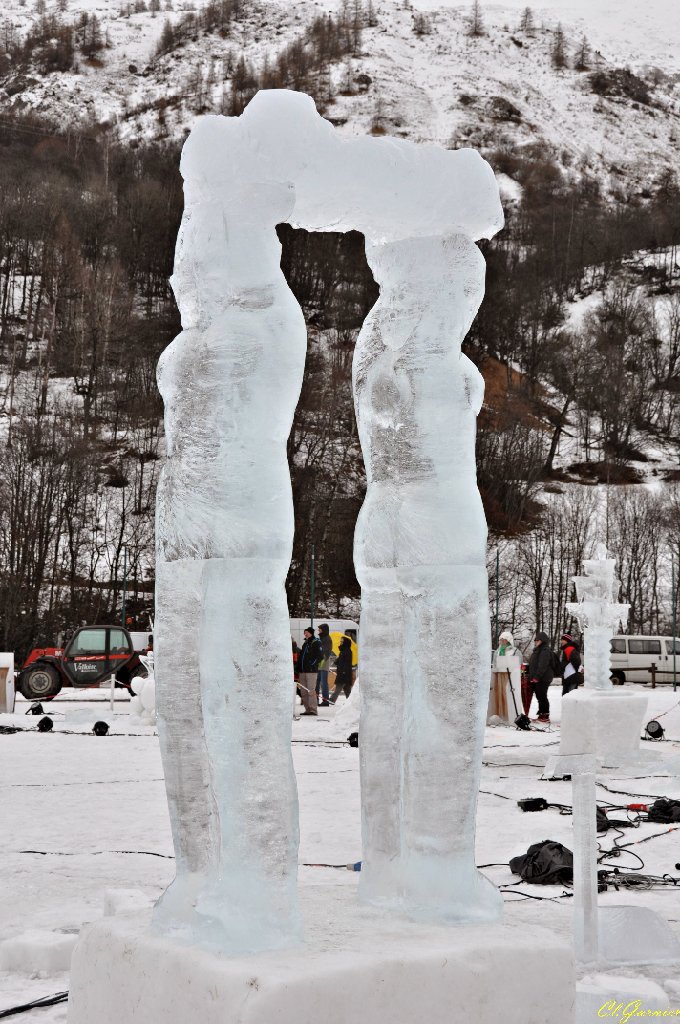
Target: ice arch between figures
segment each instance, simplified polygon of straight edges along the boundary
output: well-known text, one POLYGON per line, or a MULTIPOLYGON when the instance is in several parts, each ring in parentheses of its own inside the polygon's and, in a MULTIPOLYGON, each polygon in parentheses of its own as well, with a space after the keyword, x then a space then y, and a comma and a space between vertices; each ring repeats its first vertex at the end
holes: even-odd
MULTIPOLYGON (((362 231, 369 244, 436 235, 462 235, 473 240, 493 237, 504 224, 496 180, 488 163, 474 150, 448 151, 435 146, 385 138, 361 137, 344 138, 318 113, 310 96, 286 90, 259 91, 239 118, 207 116, 197 122, 183 150, 181 162, 187 208, 194 202, 222 200, 225 213, 238 209, 240 219, 260 220, 268 212, 263 208, 262 187, 268 183, 273 188, 284 186, 288 189, 288 210, 282 209, 278 221, 311 231, 362 231)), ((230 284, 222 279, 215 282, 222 296, 230 284)))

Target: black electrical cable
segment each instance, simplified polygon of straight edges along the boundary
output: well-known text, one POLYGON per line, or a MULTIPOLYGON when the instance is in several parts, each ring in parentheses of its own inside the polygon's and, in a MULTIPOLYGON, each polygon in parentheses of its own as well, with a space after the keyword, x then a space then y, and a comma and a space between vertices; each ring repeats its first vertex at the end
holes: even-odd
MULTIPOLYGON (((655 800, 660 798, 659 794, 632 793, 629 791, 624 791, 613 789, 600 782, 596 782, 596 786, 604 789, 608 792, 617 795, 624 795, 632 797, 643 797, 655 800)), ((658 776, 662 778, 667 776, 658 776)))
MULTIPOLYGON (((111 734, 113 738, 126 737, 142 738, 147 737, 157 737, 158 733, 155 730, 152 732, 147 731, 135 733, 121 733, 117 732, 111 734)), ((61 735, 71 735, 85 737, 92 737, 94 734, 90 731, 83 732, 74 730, 60 729, 52 733, 56 736, 61 735)), ((12 731, 20 733, 38 731, 38 726, 30 728, 18 727, 16 729, 12 726, 12 731)))
POLYGON ((112 854, 129 855, 145 855, 154 856, 165 859, 175 859, 174 855, 168 855, 153 851, 142 851, 120 850, 78 851, 80 852, 64 851, 22 850, 21 850, 17 853, 24 854, 67 856, 98 855, 112 854))
POLYGON ((501 764, 494 762, 483 761, 481 765, 488 767, 500 768, 515 767, 526 767, 539 768, 543 769, 546 765, 539 765, 531 763, 509 763, 501 764))
POLYGON ((658 876, 640 873, 633 870, 625 871, 615 867, 613 871, 598 872, 598 882, 606 887, 611 886, 616 890, 623 889, 638 889, 642 888, 646 890, 656 889, 677 888, 680 883, 680 878, 675 878, 669 875, 658 876))
POLYGON ((0 1018, 5 1018, 31 1010, 35 1008, 50 1006, 67 1001, 69 992, 65 991, 24 1004, 9 1008, 4 1010, 0 1010, 0 1018))
POLYGON ((339 740, 335 741, 331 740, 310 740, 292 739, 291 743, 295 745, 296 744, 311 746, 346 747, 350 746, 346 740, 339 740))
MULTIPOLYGON (((619 869, 618 865, 613 865, 608 863, 607 858, 618 857, 622 854, 626 854, 634 856, 639 862, 639 868, 644 869, 645 865, 643 860, 638 854, 631 850, 627 849, 618 842, 624 835, 623 830, 614 828, 614 831, 619 834, 613 837, 614 846, 608 850, 602 850, 598 842, 598 853, 597 862, 605 867, 609 867, 614 868, 618 873, 619 869)), ((637 870, 637 868, 624 868, 624 870, 631 871, 637 870)))
POLYGON ((517 882, 499 886, 499 889, 503 895, 516 896, 522 898, 533 899, 539 901, 544 901, 557 902, 561 899, 569 898, 573 898, 573 893, 565 892, 558 896, 546 897, 520 891, 514 887, 524 884, 532 884, 524 879, 517 882))
MULTIPOLYGON (((643 860, 638 853, 629 848, 644 843, 656 838, 666 835, 678 830, 680 826, 675 826, 660 832, 654 833, 639 840, 632 841, 627 843, 620 843, 618 839, 624 835, 621 831, 619 836, 614 838, 614 846, 609 850, 600 851, 597 862, 605 864, 605 858, 613 857, 617 857, 623 854, 634 856, 640 863, 640 868, 644 868, 645 864, 643 860)), ((619 869, 617 866, 615 869, 618 873, 620 870, 633 871, 637 869, 619 869)), ((650 877, 659 877, 657 876, 647 876, 650 877)))
POLYGON ((337 869, 356 870, 354 863, 350 864, 320 863, 301 862, 300 866, 337 869))
POLYGON ((138 778, 140 779, 118 780, 82 780, 65 782, 43 783, 10 783, 10 788, 57 788, 71 786, 114 785, 125 784, 135 784, 151 782, 164 782, 164 778, 152 779, 138 778))

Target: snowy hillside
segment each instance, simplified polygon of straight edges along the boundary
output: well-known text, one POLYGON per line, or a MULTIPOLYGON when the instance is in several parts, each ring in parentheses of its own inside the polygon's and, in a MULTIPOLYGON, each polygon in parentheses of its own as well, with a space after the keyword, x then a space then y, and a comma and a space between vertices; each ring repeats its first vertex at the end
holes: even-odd
MULTIPOLYGON (((344 59, 329 62, 328 117, 344 131, 386 133, 456 147, 474 145, 490 150, 539 144, 548 149, 562 166, 592 173, 616 190, 643 187, 676 159, 680 127, 680 5, 664 0, 642 4, 629 0, 615 4, 605 0, 551 0, 532 9, 531 25, 520 26, 525 3, 482 4, 482 35, 469 34, 470 4, 438 5, 422 0, 415 5, 380 0, 361 7, 361 44, 344 59), (554 52, 558 23, 562 26, 568 67, 555 67, 554 52), (573 70, 579 53, 585 58, 583 70, 573 70), (596 92, 591 77, 599 72, 601 79, 596 92)), ((31 8, 17 0, 6 0, 0 28, 9 57, 0 62, 0 109, 39 112, 61 122, 115 123, 122 139, 162 136, 181 138, 200 111, 226 111, 236 65, 241 57, 259 74, 285 47, 304 36, 314 18, 336 9, 335 5, 307 0, 242 3, 226 29, 205 34, 198 29, 162 56, 155 56, 162 34, 206 7, 206 2, 179 4, 157 0, 123 3, 104 0, 42 0, 31 8), (89 22, 73 33, 84 41, 96 32, 102 45, 77 47, 67 69, 41 73, 36 48, 28 55, 17 54, 17 43, 53 14, 57 24, 77 24, 84 14, 89 22)))
MULTIPOLYGON (((22 501, 0 500, 0 574, 15 583, 0 600, 0 633, 7 648, 25 652, 73 623, 118 617, 125 577, 132 581, 126 609, 144 618, 153 584, 153 509, 163 441, 155 362, 180 325, 168 283, 182 204, 177 147, 200 113, 239 113, 258 88, 297 88, 312 93, 320 110, 345 134, 367 133, 481 148, 495 167, 506 208, 506 228, 485 250, 487 294, 465 346, 485 377, 486 395, 477 433, 478 479, 493 540, 502 542, 500 609, 507 625, 544 621, 553 636, 562 626, 570 579, 602 534, 624 556, 624 599, 632 604, 631 629, 655 632, 669 628, 671 557, 680 535, 680 184, 676 176, 680 107, 680 5, 668 1, 553 0, 528 9, 524 1, 480 2, 481 22, 471 29, 472 1, 429 11, 426 1, 354 0, 327 5, 311 0, 4 0, 0 21, 0 481, 22 501), (33 525, 39 513, 48 545, 35 547, 33 525)), ((352 560, 352 534, 364 493, 363 465, 354 426, 349 374, 354 340, 377 294, 359 236, 312 235, 283 231, 282 268, 309 326, 306 378, 289 443, 298 524, 287 595, 296 615, 309 608, 308 564, 315 549, 317 605, 330 613, 359 595, 352 560)))

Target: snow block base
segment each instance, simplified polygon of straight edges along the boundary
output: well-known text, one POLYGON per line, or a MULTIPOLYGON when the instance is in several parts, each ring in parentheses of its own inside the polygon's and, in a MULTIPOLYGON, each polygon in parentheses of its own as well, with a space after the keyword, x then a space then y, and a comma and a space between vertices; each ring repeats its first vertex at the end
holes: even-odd
POLYGON ((560 744, 560 755, 593 753, 606 765, 614 767, 624 763, 639 754, 641 733, 647 710, 648 698, 643 693, 622 692, 618 689, 600 691, 596 690, 582 689, 567 694, 562 700, 560 744))
POLYGON ((231 957, 180 944, 149 931, 149 914, 108 918, 83 930, 72 960, 68 1024, 138 1024, 143 1021, 183 1024, 198 1020, 203 1024, 347 1024, 452 1024, 469 1020, 475 1024, 570 1024, 573 1019, 575 995, 574 963, 570 947, 548 930, 501 925, 448 928, 416 924, 357 904, 354 886, 345 885, 309 887, 300 895, 306 924, 306 946, 293 950, 231 957), (527 985, 527 964, 540 966, 527 985))

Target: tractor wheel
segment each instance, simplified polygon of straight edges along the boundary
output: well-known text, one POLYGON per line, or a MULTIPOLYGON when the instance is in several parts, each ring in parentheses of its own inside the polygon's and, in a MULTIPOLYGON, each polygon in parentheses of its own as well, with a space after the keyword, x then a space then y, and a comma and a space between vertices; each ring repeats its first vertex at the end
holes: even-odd
POLYGON ((27 700, 50 698, 56 696, 62 688, 61 680, 56 669, 50 665, 36 664, 23 671, 20 675, 18 689, 27 700))

